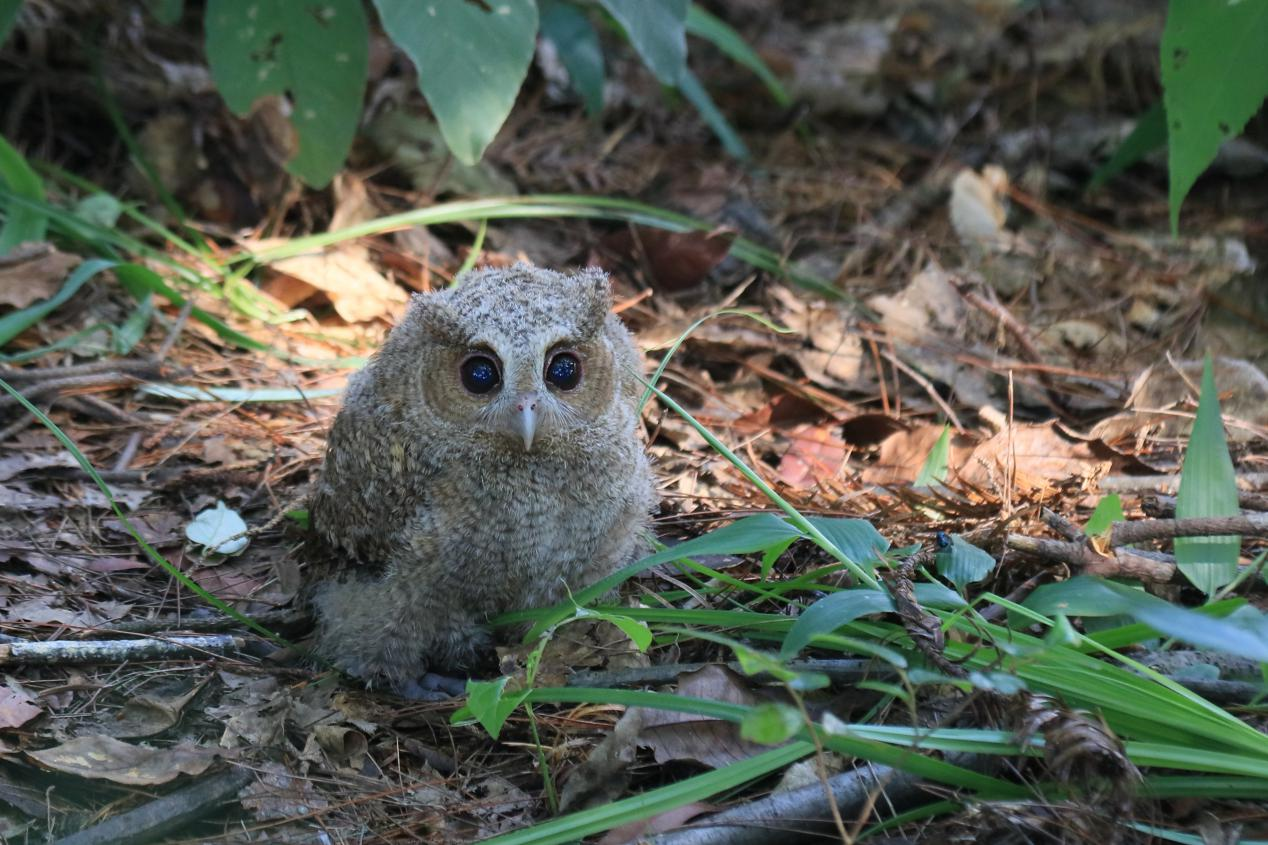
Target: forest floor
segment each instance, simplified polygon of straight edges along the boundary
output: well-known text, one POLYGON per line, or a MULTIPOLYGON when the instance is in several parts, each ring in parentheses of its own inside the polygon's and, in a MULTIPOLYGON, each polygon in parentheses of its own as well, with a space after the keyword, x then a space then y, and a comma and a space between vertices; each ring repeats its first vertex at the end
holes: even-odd
MULTIPOLYGON (((1261 117, 1185 202, 1179 238, 1169 234, 1164 154, 1089 192, 1087 179, 1158 95, 1157 53, 1163 13, 1152 3, 955 4, 800 3, 742 0, 724 13, 789 86, 798 106, 779 108, 750 74, 693 41, 693 66, 752 152, 747 163, 726 155, 694 111, 664 92, 624 48, 611 47, 607 108, 590 120, 540 57, 510 118, 480 166, 464 168, 447 156, 401 58, 386 57, 372 74, 369 111, 349 166, 327 191, 302 190, 278 166, 267 119, 234 120, 215 94, 180 85, 176 56, 196 54, 195 34, 138 32, 130 15, 79 20, 73 3, 41 22, 48 39, 16 38, 0 54, 0 90, 10 104, 1 131, 28 156, 92 181, 198 243, 207 265, 122 217, 116 224, 198 271, 301 237, 464 196, 562 194, 631 198, 710 222, 712 231, 675 235, 647 226, 577 219, 491 220, 476 264, 600 265, 612 275, 618 311, 655 365, 691 325, 724 309, 754 313, 713 316, 685 337, 660 384, 801 513, 866 518, 896 547, 932 548, 940 534, 960 534, 998 562, 973 590, 1021 601, 1037 586, 1079 573, 1077 564, 1010 548, 1009 535, 1052 538, 1055 513, 1081 526, 1104 495, 1117 491, 1127 518, 1170 513, 1206 354, 1213 356, 1231 452, 1250 509, 1268 482, 1268 283, 1268 156, 1261 117), (91 31, 107 46, 102 73, 119 111, 185 219, 173 219, 114 128, 81 47, 91 31), (791 275, 761 271, 727 253, 738 236, 777 251, 791 275), (920 476, 944 431, 949 430, 942 482, 920 476)), ((552 816, 543 766, 564 786, 623 715, 618 704, 539 704, 512 717, 496 741, 477 723, 450 724, 463 701, 420 703, 365 689, 219 621, 221 615, 152 563, 101 491, 48 428, 8 399, 0 401, 0 630, 2 643, 221 635, 192 652, 84 662, 0 660, 0 842, 39 842, 99 823, 191 784, 227 803, 167 842, 455 842, 491 837, 552 816)), ((377 346, 414 293, 446 286, 477 241, 477 222, 378 233, 259 267, 249 278, 198 291, 151 264, 190 301, 139 307, 124 281, 104 272, 7 346, 4 374, 77 445, 146 542, 203 588, 290 637, 306 633, 295 613, 302 528, 286 513, 303 508, 345 380, 377 346), (253 530, 241 554, 209 557, 185 535, 192 518, 222 501, 253 530)), ((684 419, 651 402, 643 418, 662 493, 656 534, 680 540, 772 505, 684 419)), ((609 802, 757 753, 707 719, 672 737, 644 727, 609 802)), ((1104 833, 1052 817, 1035 805, 972 807, 885 832, 912 840, 1093 841, 1104 833)), ((731 659, 715 642, 661 638, 643 655, 608 632, 558 637, 538 676, 562 687, 571 673, 731 659)), ((0 260, 0 304, 19 309, 56 292, 87 251, 61 242, 0 260)), ((1127 803, 1126 814, 1197 834, 1213 818, 1268 832, 1263 804, 1199 799, 1127 803)), ((754 700, 738 673, 646 683, 727 700, 754 700)), ((773 790, 769 777, 661 821, 670 826, 773 790)), ((769 578, 789 582, 826 561, 799 544, 774 561, 769 578)), ((625 585, 630 597, 683 586, 680 572, 660 566, 625 585)), ((834 692, 833 713, 867 714, 883 694, 875 689, 834 692)), ((1171 567, 1151 589, 1180 605, 1202 601, 1171 567)), ((760 555, 711 561, 744 583, 763 579, 760 555)), ((1263 579, 1246 580, 1251 605, 1268 605, 1263 579)), ((608 832, 603 843, 633 842, 641 829, 608 832)), ((719 596, 697 594, 684 605, 726 606, 719 596)), ((51 178, 69 207, 83 193, 51 178)), ((1263 730, 1264 710, 1238 711, 1263 730)), ((901 706, 872 717, 907 719, 901 706)), ((507 666, 524 656, 507 644, 507 666)))

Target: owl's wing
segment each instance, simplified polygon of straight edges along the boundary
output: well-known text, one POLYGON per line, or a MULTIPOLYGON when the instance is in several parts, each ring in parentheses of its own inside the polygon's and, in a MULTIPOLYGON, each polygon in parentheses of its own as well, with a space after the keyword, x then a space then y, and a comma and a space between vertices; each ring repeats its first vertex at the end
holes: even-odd
POLYGON ((351 382, 345 403, 330 431, 324 465, 310 508, 311 527, 344 565, 377 569, 386 566, 394 548, 399 548, 408 525, 425 506, 430 484, 436 469, 424 460, 418 436, 408 436, 392 403, 379 402, 368 388, 369 373, 362 373, 351 382))

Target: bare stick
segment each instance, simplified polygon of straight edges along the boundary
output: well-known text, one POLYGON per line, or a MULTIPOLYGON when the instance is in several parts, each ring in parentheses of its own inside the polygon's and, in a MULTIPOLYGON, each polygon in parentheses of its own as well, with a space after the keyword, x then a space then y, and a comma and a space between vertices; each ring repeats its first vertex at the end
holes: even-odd
POLYGON ((1009 534, 1004 543, 1010 549, 1030 554, 1052 561, 1064 563, 1081 568, 1085 574, 1107 577, 1128 577, 1150 582, 1163 583, 1170 581, 1177 571, 1173 561, 1152 557, 1122 549, 1115 550, 1112 556, 1101 555, 1085 543, 1036 538, 1017 534, 1009 534))
MULTIPOLYGON (((759 800, 742 803, 684 828, 655 836, 649 840, 656 845, 762 845, 795 841, 831 841, 836 831, 831 823, 828 803, 822 785, 814 784, 759 800)), ((896 812, 930 801, 930 793, 921 777, 880 765, 865 764, 857 768, 831 777, 828 782, 835 802, 843 816, 853 816, 871 805, 873 792, 881 791, 886 805, 896 812)), ((953 760, 956 764, 974 769, 982 768, 985 755, 957 755, 953 760)))
POLYGON ((1268 536, 1268 514, 1249 514, 1240 516, 1218 517, 1196 517, 1181 519, 1158 519, 1114 523, 1111 532, 1111 544, 1115 547, 1152 540, 1182 537, 1239 535, 1268 536))
MULTIPOLYGON (((1169 475, 1139 476, 1107 476, 1099 481, 1099 488, 1105 492, 1126 492, 1155 491, 1167 493, 1174 493, 1179 489, 1180 475, 1169 475)), ((1236 477, 1239 488, 1255 490, 1268 487, 1268 472, 1240 473, 1236 477)))
POLYGON ((18 642, 0 644, 0 666, 23 665, 46 665, 76 663, 119 663, 135 660, 167 659, 242 651, 247 646, 244 638, 228 635, 213 635, 196 637, 179 637, 168 639, 18 642))
POLYGON ((251 769, 237 768, 192 783, 158 799, 57 840, 55 845, 138 845, 158 839, 215 809, 233 797, 255 777, 251 769))

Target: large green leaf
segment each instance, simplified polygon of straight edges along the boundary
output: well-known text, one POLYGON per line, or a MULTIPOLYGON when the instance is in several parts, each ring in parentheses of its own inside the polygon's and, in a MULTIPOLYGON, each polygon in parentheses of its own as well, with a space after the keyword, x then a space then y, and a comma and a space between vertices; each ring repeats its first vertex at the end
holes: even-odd
POLYGON ((807 521, 816 528, 826 537, 852 562, 869 568, 891 545, 868 520, 853 518, 808 517, 807 521))
POLYGON ((721 528, 671 547, 647 557, 641 562, 645 567, 684 558, 707 555, 746 554, 761 551, 802 536, 801 532, 781 517, 772 513, 760 513, 740 519, 721 528))
POLYGON ((440 126, 448 147, 461 162, 472 166, 479 160, 510 112, 533 55, 538 25, 537 8, 533 0, 498 0, 490 5, 454 0, 374 0, 384 27, 390 38, 409 56, 417 69, 420 87, 440 126))
MULTIPOLYGON (((888 594, 878 590, 859 588, 835 592, 815 602, 800 615, 784 639, 780 653, 781 659, 788 660, 800 652, 817 636, 830 633, 862 616, 895 610, 894 602, 888 594)), ((946 608, 962 607, 965 603, 961 597, 940 584, 921 583, 914 586, 915 599, 923 606, 946 608)))
POLYGON ((1268 616, 1248 605, 1223 618, 1218 618, 1173 604, 1139 589, 1086 576, 1079 576, 1064 582, 1042 585, 1023 603, 1028 608, 1047 615, 1088 616, 1127 615, 1162 634, 1204 648, 1236 655, 1258 661, 1268 661, 1268 616))
POLYGON ((541 30, 543 36, 553 43, 577 93, 581 95, 588 114, 595 116, 601 111, 603 104, 604 78, 604 59, 599 38, 588 16, 579 8, 562 0, 540 0, 541 30))
POLYGON ((667 86, 678 87, 686 70, 686 56, 685 25, 689 2, 685 0, 599 0, 600 5, 608 11, 620 24, 639 55, 658 80, 667 86))
POLYGON ((1170 213, 1173 234, 1177 231, 1181 203, 1197 179, 1215 157, 1222 142, 1239 135, 1248 120, 1258 111, 1268 92, 1268 4, 1262 0, 1215 2, 1209 0, 1171 0, 1161 44, 1161 70, 1169 141, 1170 213))
POLYGON ((958 535, 949 535, 945 546, 938 550, 935 557, 938 572, 960 588, 983 579, 996 567, 996 561, 991 555, 958 535))
MULTIPOLYGON (((18 244, 27 241, 40 241, 44 239, 47 225, 47 215, 29 206, 20 206, 14 201, 3 208, 3 224, 0 228, 0 255, 4 254, 18 244)), ((4 184, 13 194, 42 203, 44 199, 43 185, 39 177, 29 166, 21 154, 0 135, 0 184, 4 184)))
POLYGON ((225 101, 238 116, 247 115, 260 97, 285 94, 291 99, 291 121, 299 147, 285 167, 312 187, 325 187, 344 162, 360 119, 368 62, 368 28, 361 0, 303 0, 248 3, 235 0, 208 0, 205 17, 206 49, 212 75, 225 101))
MULTIPOLYGON (((1205 362, 1197 412, 1183 464, 1176 506, 1176 518, 1230 516, 1240 513, 1234 468, 1228 450, 1210 357, 1205 362)), ((1175 551, 1178 567, 1194 585, 1209 595, 1236 578, 1241 538, 1234 536, 1176 538, 1175 551)))
POLYGON ((16 21, 16 18, 22 4, 22 0, 0 0, 0 46, 2 46, 16 21))

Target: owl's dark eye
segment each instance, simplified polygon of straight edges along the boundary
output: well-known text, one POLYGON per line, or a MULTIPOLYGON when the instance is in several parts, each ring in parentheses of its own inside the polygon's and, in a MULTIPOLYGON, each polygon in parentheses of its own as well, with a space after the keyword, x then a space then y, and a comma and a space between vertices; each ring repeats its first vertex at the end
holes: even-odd
POLYGON ((500 376, 496 362, 491 357, 476 354, 470 356, 461 363, 460 371, 461 379, 464 387, 473 394, 486 394, 500 385, 500 376))
POLYGON ((581 364, 575 354, 568 352, 560 352, 553 356, 546 369, 545 378, 548 383, 561 390, 573 390, 581 380, 581 364))

